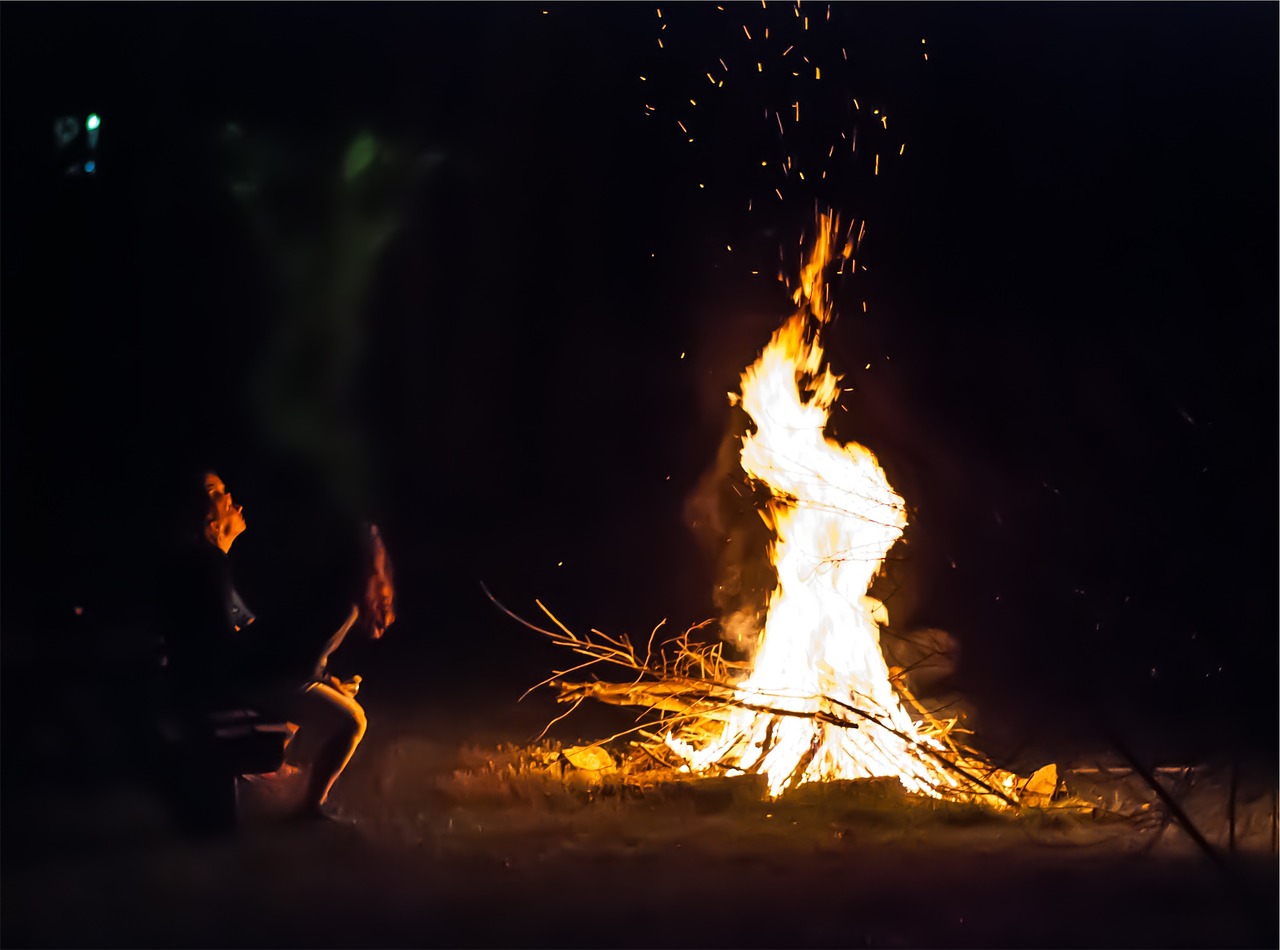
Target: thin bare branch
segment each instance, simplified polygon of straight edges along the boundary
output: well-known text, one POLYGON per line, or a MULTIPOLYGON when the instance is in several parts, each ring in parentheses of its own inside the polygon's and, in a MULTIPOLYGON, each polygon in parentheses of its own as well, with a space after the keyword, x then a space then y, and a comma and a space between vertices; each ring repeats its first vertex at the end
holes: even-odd
MULTIPOLYGON (((576 635, 539 601, 535 601, 558 629, 545 630, 518 617, 489 595, 496 605, 523 624, 550 638, 553 643, 587 658, 587 662, 558 673, 532 688, 550 685, 558 690, 557 702, 570 703, 570 708, 547 724, 539 739, 589 697, 608 704, 640 707, 637 720, 656 717, 601 741, 611 742, 640 731, 655 748, 678 734, 685 741, 715 741, 718 733, 710 730, 713 724, 723 729, 733 708, 770 716, 773 723, 784 717, 805 718, 840 729, 856 728, 865 722, 898 739, 920 759, 929 763, 924 772, 935 776, 936 781, 920 778, 940 796, 993 800, 1018 809, 1018 800, 999 786, 1009 784, 1010 773, 988 764, 977 753, 954 740, 958 719, 937 719, 908 689, 899 670, 892 680, 895 689, 918 717, 919 735, 909 734, 870 709, 828 695, 798 696, 777 694, 755 688, 743 693, 740 674, 750 668, 743 664, 731 664, 723 658, 723 643, 697 643, 691 636, 712 622, 707 620, 654 647, 654 641, 665 620, 652 629, 642 657, 626 635, 614 638, 593 629, 588 637, 576 635), (567 682, 561 677, 601 663, 630 671, 629 682, 567 682), (811 708, 787 708, 798 699, 804 699, 811 708)), ((801 779, 817 746, 793 769, 792 782, 801 779)), ((870 732, 866 738, 888 758, 894 753, 875 738, 879 732, 870 732)), ((750 771, 740 766, 721 763, 718 767, 750 771)), ((768 750, 762 750, 752 768, 758 767, 768 750)))

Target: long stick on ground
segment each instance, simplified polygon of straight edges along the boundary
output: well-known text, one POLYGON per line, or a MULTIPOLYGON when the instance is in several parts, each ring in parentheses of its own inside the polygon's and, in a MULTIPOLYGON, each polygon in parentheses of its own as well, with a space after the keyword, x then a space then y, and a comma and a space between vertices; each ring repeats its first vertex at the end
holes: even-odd
MULTIPOLYGON (((691 641, 690 634, 704 626, 705 622, 662 644, 655 656, 652 643, 658 627, 651 634, 642 659, 626 636, 614 638, 593 630, 598 639, 576 635, 539 601, 535 602, 554 624, 553 630, 530 623, 503 606, 484 588, 491 601, 509 616, 585 658, 585 662, 542 681, 560 689, 559 701, 574 704, 569 711, 556 718, 548 727, 570 713, 588 696, 613 705, 643 706, 650 711, 658 710, 663 724, 703 720, 724 722, 726 710, 740 708, 767 715, 806 718, 842 728, 858 728, 856 723, 821 709, 798 711, 743 699, 729 674, 734 665, 724 660, 718 645, 707 646, 691 641), (573 672, 601 662, 626 669, 635 676, 628 684, 567 682, 557 679, 566 672, 573 672), (661 648, 674 647, 674 658, 661 648)), ((948 741, 952 758, 893 727, 871 712, 828 696, 812 697, 841 709, 892 734, 974 789, 996 798, 1012 808, 1020 807, 1014 798, 960 764, 961 750, 948 741)), ((947 728, 922 711, 928 721, 945 737, 947 728)))

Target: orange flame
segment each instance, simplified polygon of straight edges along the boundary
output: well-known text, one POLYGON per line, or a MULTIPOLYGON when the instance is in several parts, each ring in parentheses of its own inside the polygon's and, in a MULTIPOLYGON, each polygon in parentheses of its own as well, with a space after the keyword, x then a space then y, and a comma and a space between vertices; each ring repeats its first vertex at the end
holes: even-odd
POLYGON ((826 276, 833 259, 851 257, 852 247, 840 241, 838 217, 822 213, 813 245, 793 297, 797 310, 775 333, 754 364, 742 373, 740 403, 757 427, 743 438, 741 463, 748 476, 768 486, 771 498, 761 516, 775 533, 769 556, 778 577, 749 676, 735 687, 738 706, 729 711, 720 736, 708 743, 689 742, 673 732, 666 740, 695 773, 717 766, 764 774, 771 796, 808 781, 897 776, 907 790, 937 796, 957 781, 921 751, 943 747, 920 731, 900 702, 879 646, 879 629, 888 620, 883 606, 866 593, 907 523, 904 501, 892 488, 873 452, 857 443, 841 445, 823 434, 830 411, 839 393, 839 378, 824 364, 819 335, 832 316, 826 276))

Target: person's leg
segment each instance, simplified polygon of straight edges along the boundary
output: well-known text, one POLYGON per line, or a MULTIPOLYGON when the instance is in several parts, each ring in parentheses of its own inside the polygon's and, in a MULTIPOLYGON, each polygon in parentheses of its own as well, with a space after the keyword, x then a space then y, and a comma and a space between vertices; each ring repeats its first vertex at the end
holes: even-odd
POLYGON ((328 684, 312 683, 298 695, 289 719, 299 725, 299 738, 310 742, 320 739, 310 767, 300 812, 317 814, 338 777, 346 767, 365 732, 367 723, 363 710, 355 700, 328 684))

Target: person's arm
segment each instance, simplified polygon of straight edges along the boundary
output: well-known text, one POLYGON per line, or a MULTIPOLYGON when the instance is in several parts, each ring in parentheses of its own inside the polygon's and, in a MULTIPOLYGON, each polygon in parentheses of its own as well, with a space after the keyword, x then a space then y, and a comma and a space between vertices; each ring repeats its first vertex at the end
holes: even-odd
POLYGON ((340 647, 359 616, 359 608, 353 603, 347 617, 335 633, 327 640, 316 665, 315 679, 323 679, 329 656, 340 647))

